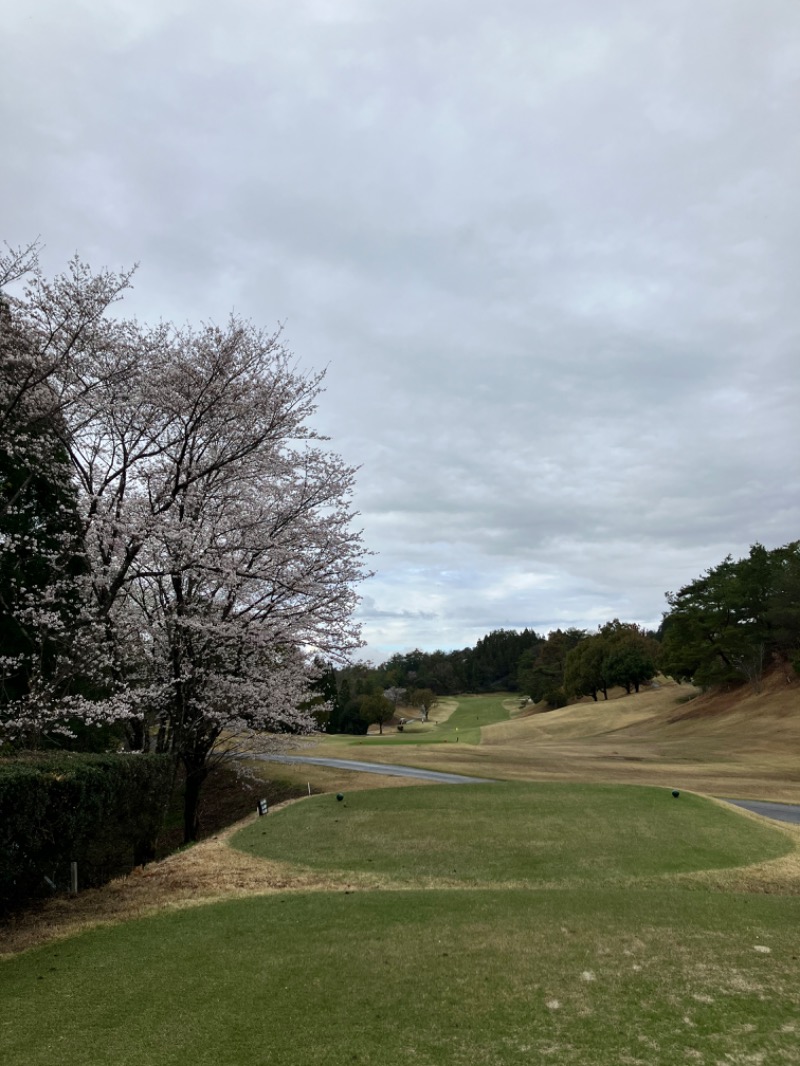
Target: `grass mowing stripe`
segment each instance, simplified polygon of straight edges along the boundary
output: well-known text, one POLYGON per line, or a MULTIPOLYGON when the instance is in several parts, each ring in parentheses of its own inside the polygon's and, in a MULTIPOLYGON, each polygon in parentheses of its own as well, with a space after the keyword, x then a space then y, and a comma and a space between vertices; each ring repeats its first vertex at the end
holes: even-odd
POLYGON ((698 891, 580 890, 558 892, 460 891, 299 895, 235 901, 171 914, 90 933, 0 964, 0 1060, 7 1066, 44 1066, 60 1060, 75 1066, 250 1066, 347 1066, 379 1062, 399 1066, 507 1066, 549 1060, 570 1064, 710 1062, 800 1062, 800 1003, 796 978, 800 898, 739 897, 698 891))
POLYGON ((763 826, 698 796, 684 794, 676 801, 669 790, 636 786, 500 783, 373 790, 349 794, 342 804, 329 795, 314 798, 253 823, 234 837, 233 845, 251 854, 299 863, 318 870, 346 870, 377 873, 405 880, 436 879, 478 886, 490 883, 512 884, 571 883, 582 880, 600 883, 612 877, 647 876, 735 866, 777 857, 789 851, 793 843, 781 830, 763 826))

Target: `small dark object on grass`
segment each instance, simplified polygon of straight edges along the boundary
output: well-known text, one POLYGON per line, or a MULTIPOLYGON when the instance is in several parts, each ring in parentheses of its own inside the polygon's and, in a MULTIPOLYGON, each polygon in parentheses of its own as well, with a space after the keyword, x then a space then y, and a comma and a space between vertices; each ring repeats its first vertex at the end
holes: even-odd
POLYGON ((671 795, 675 798, 677 798, 680 796, 680 792, 677 790, 673 790, 671 795))
POLYGON ((344 797, 345 796, 341 793, 337 793, 336 797, 337 801, 343 801, 344 797))

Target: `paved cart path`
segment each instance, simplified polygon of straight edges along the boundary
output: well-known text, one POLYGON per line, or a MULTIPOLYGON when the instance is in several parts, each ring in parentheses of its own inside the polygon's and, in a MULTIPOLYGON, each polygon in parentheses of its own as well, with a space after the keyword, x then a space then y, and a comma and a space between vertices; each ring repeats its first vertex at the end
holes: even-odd
POLYGON ((491 779, 474 777, 397 765, 389 765, 332 758, 310 757, 299 755, 272 755, 260 754, 249 757, 261 760, 288 763, 307 763, 341 769, 373 773, 389 776, 409 777, 439 783, 467 784, 478 783, 489 783, 491 779))
MULTIPOLYGON (((304 756, 300 755, 275 755, 259 754, 251 757, 259 760, 286 763, 307 763, 347 770, 412 778, 439 783, 465 784, 478 783, 491 783, 492 779, 474 777, 410 767, 394 764, 380 764, 342 759, 304 756)), ((725 798, 726 802, 772 819, 800 825, 800 805, 766 801, 737 800, 725 798)))
POLYGON ((777 820, 800 825, 800 805, 776 802, 729 799, 725 799, 725 802, 738 806, 757 814, 777 820))

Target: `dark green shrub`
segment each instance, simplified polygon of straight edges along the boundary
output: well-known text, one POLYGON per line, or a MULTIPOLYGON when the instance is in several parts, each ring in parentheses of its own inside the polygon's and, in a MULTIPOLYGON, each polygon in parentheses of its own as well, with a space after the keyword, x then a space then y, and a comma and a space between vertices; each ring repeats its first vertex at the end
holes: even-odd
POLYGON ((550 709, 557 709, 565 706, 569 703, 569 698, 564 690, 560 688, 556 688, 546 692, 543 698, 550 709))
POLYGON ((56 888, 68 887, 70 862, 77 862, 80 887, 96 886, 152 857, 172 782, 172 761, 166 756, 136 754, 90 755, 76 754, 21 756, 0 762, 0 911, 16 906, 56 888))

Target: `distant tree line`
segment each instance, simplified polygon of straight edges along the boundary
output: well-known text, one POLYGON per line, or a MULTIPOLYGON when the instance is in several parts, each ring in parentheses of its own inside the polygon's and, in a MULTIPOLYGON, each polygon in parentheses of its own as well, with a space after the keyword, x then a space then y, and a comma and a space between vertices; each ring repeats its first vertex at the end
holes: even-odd
POLYGON ((542 637, 532 629, 491 631, 473 647, 450 651, 396 653, 382 665, 354 664, 341 669, 325 668, 318 683, 318 704, 326 710, 317 714, 320 726, 330 732, 364 734, 373 722, 381 728, 401 708, 415 708, 423 720, 437 698, 458 693, 517 692, 537 702, 545 701, 552 707, 563 706, 573 696, 605 694, 611 685, 623 685, 630 691, 655 675, 658 644, 655 634, 645 632, 635 625, 614 620, 592 635, 581 629, 554 630, 542 637))
POLYGON ((364 733, 374 721, 381 729, 398 707, 424 706, 424 692, 435 698, 460 693, 515 692, 555 709, 577 698, 607 699, 610 688, 619 687, 634 693, 660 673, 704 688, 725 683, 748 682, 757 689, 767 665, 778 660, 800 673, 800 540, 770 551, 756 543, 745 558, 735 561, 730 557, 666 598, 669 606, 657 631, 614 618, 594 632, 576 628, 556 629, 543 636, 531 629, 491 631, 471 648, 449 651, 395 653, 379 667, 361 664, 323 672, 319 696, 328 703, 319 725, 331 732, 364 733))

